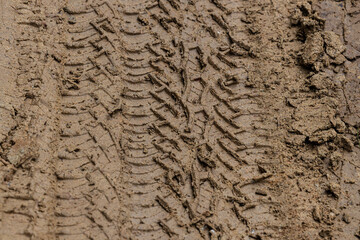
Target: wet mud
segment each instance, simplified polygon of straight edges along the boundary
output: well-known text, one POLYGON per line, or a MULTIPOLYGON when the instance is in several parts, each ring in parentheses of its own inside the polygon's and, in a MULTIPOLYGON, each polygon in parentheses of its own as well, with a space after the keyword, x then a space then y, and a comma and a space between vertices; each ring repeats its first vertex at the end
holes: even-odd
POLYGON ((294 0, 76 0, 18 0, 10 1, 0 0, 0 239, 8 240, 137 239, 242 239, 246 240, 295 239, 360 239, 360 2, 352 0, 339 1, 331 0, 306 1, 294 0))

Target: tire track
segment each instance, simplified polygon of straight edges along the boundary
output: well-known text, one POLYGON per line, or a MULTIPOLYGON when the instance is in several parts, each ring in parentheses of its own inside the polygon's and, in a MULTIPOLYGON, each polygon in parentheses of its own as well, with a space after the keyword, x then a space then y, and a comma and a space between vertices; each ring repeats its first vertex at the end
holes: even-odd
POLYGON ((105 1, 97 1, 90 3, 86 1, 74 1, 66 5, 63 9, 63 17, 66 22, 64 29, 64 43, 62 51, 65 55, 61 61, 63 66, 61 78, 62 82, 60 89, 62 110, 60 118, 60 140, 55 174, 58 180, 57 187, 57 201, 56 212, 57 228, 56 233, 58 239, 120 239, 121 233, 120 225, 121 207, 122 202, 120 194, 121 186, 121 170, 123 166, 121 162, 121 154, 119 146, 119 131, 121 131, 121 120, 118 114, 120 100, 118 92, 121 88, 117 63, 120 57, 117 51, 115 42, 118 38, 114 23, 116 17, 113 6, 105 1))
POLYGON ((147 51, 143 44, 149 37, 146 32, 133 32, 139 24, 135 17, 124 10, 117 11, 115 6, 105 0, 90 4, 76 4, 67 6, 64 10, 68 14, 69 34, 65 47, 69 53, 68 62, 64 62, 63 111, 62 121, 64 142, 59 157, 63 161, 58 167, 59 188, 58 215, 59 223, 58 228, 60 236, 72 238, 72 234, 78 230, 80 236, 98 239, 118 239, 122 238, 151 239, 161 239, 166 236, 157 222, 164 217, 155 203, 155 197, 161 185, 155 179, 162 174, 162 169, 158 168, 152 160, 157 151, 151 144, 152 139, 147 137, 149 123, 155 119, 148 106, 152 105, 149 93, 143 90, 152 86, 145 77, 152 69, 146 61, 147 51), (80 208, 70 212, 66 209, 77 204, 80 208), (104 170, 117 177, 110 180, 104 170), (109 200, 104 206, 102 194, 109 200), (105 178, 109 184, 102 186, 105 181, 100 178, 105 178), (117 190, 123 193, 120 200, 117 190), (74 189, 72 194, 68 196, 70 188, 74 189), (67 225, 71 218, 71 228, 67 225), (75 6, 83 7, 76 10, 75 6), (99 191, 99 196, 93 193, 99 191), (86 62, 82 61, 86 55, 86 62), (117 156, 117 149, 121 150, 117 156), (115 182, 121 178, 122 182, 115 182))
POLYGON ((154 87, 148 92, 158 105, 152 104, 151 110, 158 120, 151 124, 151 135, 156 136, 152 145, 160 152, 152 159, 166 172, 162 180, 169 191, 156 197, 158 204, 170 216, 165 219, 155 219, 167 235, 172 238, 188 236, 192 238, 214 239, 221 237, 241 236, 246 230, 253 231, 268 224, 274 217, 266 213, 271 205, 277 205, 275 201, 263 201, 253 185, 269 178, 272 174, 259 165, 271 164, 266 153, 271 147, 268 143, 269 130, 262 123, 265 112, 257 105, 260 94, 249 88, 247 81, 249 77, 246 65, 252 61, 248 59, 250 47, 245 44, 250 39, 236 39, 234 29, 241 12, 230 10, 244 7, 240 3, 231 5, 228 9, 223 5, 206 1, 184 4, 177 1, 160 1, 148 10, 146 14, 138 14, 138 21, 149 28, 150 32, 156 41, 147 43, 146 47, 152 54, 149 64, 155 71, 148 76, 154 87), (228 21, 235 25, 230 27, 228 21))
POLYGON ((121 145, 125 152, 125 160, 124 158, 125 169, 123 174, 125 186, 126 199, 124 199, 124 206, 128 211, 128 219, 126 227, 127 236, 131 239, 167 239, 167 235, 162 230, 157 222, 167 217, 167 214, 161 211, 161 207, 156 202, 156 196, 160 193, 166 193, 166 190, 162 188, 163 184, 159 179, 163 174, 164 171, 155 164, 152 159, 158 154, 158 150, 151 144, 155 139, 149 135, 149 127, 156 119, 151 109, 157 105, 147 90, 152 88, 152 84, 148 80, 147 75, 154 71, 148 62, 151 55, 145 45, 152 41, 152 37, 147 28, 141 25, 137 17, 137 13, 140 7, 147 7, 147 2, 142 5, 136 2, 127 4, 120 11, 122 21, 120 34, 124 52, 124 70, 122 100, 124 123, 124 130, 121 145))
MULTIPOLYGON (((56 132, 55 128, 57 121, 54 112, 57 107, 56 84, 52 84, 54 80, 52 73, 54 66, 54 60, 48 55, 47 42, 56 41, 56 36, 47 36, 47 24, 51 24, 49 20, 45 19, 45 14, 51 14, 51 10, 42 7, 36 2, 14 1, 5 4, 6 16, 5 24, 7 29, 13 28, 17 30, 2 33, 4 37, 8 37, 9 48, 3 48, 7 53, 2 55, 3 59, 9 60, 8 55, 17 59, 7 65, 13 76, 1 75, 14 83, 17 90, 7 93, 17 98, 17 103, 12 106, 12 117, 15 124, 7 134, 5 139, 1 139, 1 159, 3 159, 1 168, 0 207, 0 239, 54 239, 54 234, 51 233, 55 225, 53 217, 55 202, 53 198, 54 192, 54 172, 53 161, 48 161, 54 157, 56 132), (39 51, 42 46, 45 51, 39 51), (50 92, 45 93, 44 89, 50 92)), ((8 87, 5 80, 3 81, 4 87, 8 87)), ((51 31, 57 33, 56 27, 51 31)))

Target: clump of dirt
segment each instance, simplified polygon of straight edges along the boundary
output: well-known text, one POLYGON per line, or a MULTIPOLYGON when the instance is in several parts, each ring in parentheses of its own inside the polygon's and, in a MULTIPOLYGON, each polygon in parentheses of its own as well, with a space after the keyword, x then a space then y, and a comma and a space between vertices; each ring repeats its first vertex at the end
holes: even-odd
POLYGON ((331 64, 336 65, 340 65, 344 63, 346 59, 342 54, 345 50, 344 46, 340 40, 340 37, 336 33, 332 32, 316 32, 309 35, 306 39, 304 48, 302 56, 302 62, 305 66, 309 67, 317 72, 331 64))

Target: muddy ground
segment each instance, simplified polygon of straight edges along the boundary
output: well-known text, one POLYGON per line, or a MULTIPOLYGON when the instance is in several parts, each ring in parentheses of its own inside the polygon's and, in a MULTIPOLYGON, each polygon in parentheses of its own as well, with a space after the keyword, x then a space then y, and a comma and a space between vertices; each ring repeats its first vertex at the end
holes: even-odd
POLYGON ((343 240, 360 239, 360 2, 355 0, 318 0, 310 1, 288 0, 13 0, 0 0, 0 236, 1 240, 164 239, 236 239, 343 240))

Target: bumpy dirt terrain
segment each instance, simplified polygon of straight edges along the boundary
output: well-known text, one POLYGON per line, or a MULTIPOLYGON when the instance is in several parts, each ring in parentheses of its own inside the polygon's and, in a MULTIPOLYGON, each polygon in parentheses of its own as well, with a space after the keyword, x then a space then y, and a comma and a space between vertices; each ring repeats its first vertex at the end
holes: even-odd
POLYGON ((271 240, 360 239, 360 2, 355 0, 317 0, 311 1, 285 0, 0 0, 0 240, 144 239, 271 240))

